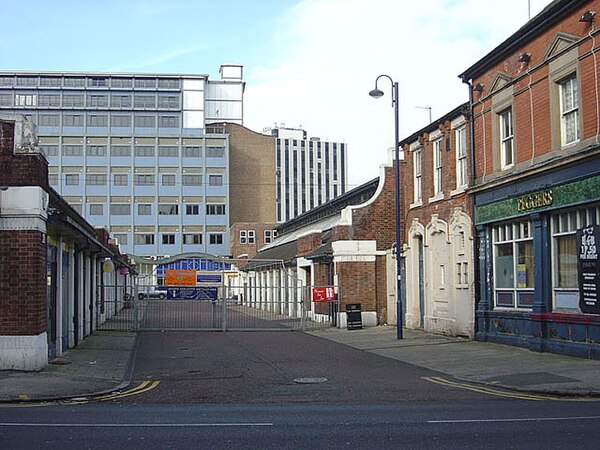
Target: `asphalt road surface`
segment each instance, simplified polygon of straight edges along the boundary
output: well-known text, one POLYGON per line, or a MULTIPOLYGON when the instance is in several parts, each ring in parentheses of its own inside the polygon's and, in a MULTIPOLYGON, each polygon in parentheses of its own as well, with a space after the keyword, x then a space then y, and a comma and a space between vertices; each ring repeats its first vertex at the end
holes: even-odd
POLYGON ((15 405, 0 407, 0 449, 312 449, 561 449, 600 449, 600 402, 589 399, 550 401, 538 396, 525 400, 523 394, 498 391, 495 395, 457 384, 451 386, 432 382, 440 374, 298 332, 200 333, 167 332, 163 333, 143 333, 135 360, 134 379, 130 391, 81 404, 15 405))
POLYGON ((159 386, 143 395, 124 398, 122 403, 270 403, 293 402, 340 402, 345 403, 427 401, 454 401, 482 398, 481 394, 440 386, 423 378, 440 374, 352 348, 300 332, 165 332, 161 333, 142 333, 140 345, 135 362, 134 379, 137 383, 146 380, 160 380, 159 386), (306 379, 315 383, 297 383, 297 379, 306 379))

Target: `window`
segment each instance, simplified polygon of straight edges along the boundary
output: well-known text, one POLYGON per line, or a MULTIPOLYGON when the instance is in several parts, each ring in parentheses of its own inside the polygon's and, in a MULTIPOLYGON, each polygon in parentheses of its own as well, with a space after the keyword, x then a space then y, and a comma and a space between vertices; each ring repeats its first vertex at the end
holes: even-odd
POLYGON ((552 247, 552 272, 555 309, 569 309, 578 310, 579 304, 578 269, 577 263, 578 254, 576 230, 600 223, 600 207, 592 207, 575 210, 553 215, 551 219, 552 247))
POLYGON ((134 119, 134 123, 135 127, 146 128, 153 128, 156 126, 155 123, 155 116, 148 116, 136 115, 134 119))
POLYGON ((79 174, 66 174, 65 177, 65 185, 76 186, 80 185, 79 184, 79 174))
POLYGON ((186 215, 199 215, 199 205, 197 204, 190 204, 186 205, 186 215))
POLYGON ((239 239, 239 243, 242 244, 246 244, 248 243, 247 236, 247 230, 240 230, 239 239))
POLYGON ((468 262, 458 262, 456 265, 456 278, 457 288, 467 288, 469 283, 468 268, 468 262))
POLYGON ((107 80, 106 78, 95 77, 88 79, 88 86, 93 87, 105 87, 108 85, 107 80))
POLYGON ((135 95, 134 98, 134 107, 139 108, 155 108, 156 106, 156 97, 153 95, 135 95))
POLYGON ((501 168, 504 169, 514 165, 513 126, 513 121, 512 110, 510 107, 499 114, 500 126, 501 152, 501 168))
POLYGON ((202 234, 197 233, 195 234, 184 234, 183 237, 183 243, 187 245, 198 245, 202 244, 202 234))
POLYGON ((466 131, 466 127, 462 126, 456 130, 455 134, 456 140, 456 184, 457 188, 466 186, 467 182, 467 150, 466 131))
POLYGON ((111 204, 110 207, 110 214, 113 215, 130 215, 131 213, 131 209, 130 204, 111 204))
POLYGON ((135 148, 135 156, 138 157, 154 157, 155 155, 155 150, 154 146, 148 145, 136 145, 135 148))
POLYGON ((114 127, 125 127, 130 128, 131 126, 131 116, 129 115, 111 115, 111 126, 114 127))
POLYGON ((159 215, 177 215, 179 214, 178 209, 178 204, 159 204, 158 207, 158 211, 159 215))
POLYGON ((104 214, 103 210, 104 205, 102 204, 90 204, 90 215, 102 215, 104 214))
POLYGON ((223 176, 221 175, 209 175, 209 185, 212 186, 222 186, 223 184, 223 176))
POLYGON ((253 230, 248 230, 248 244, 255 244, 255 231, 253 230))
POLYGON ((178 109, 179 107, 179 96, 175 95, 159 95, 158 100, 158 107, 161 108, 174 109, 178 109))
POLYGON ((43 144, 42 146, 48 156, 58 156, 58 151, 59 153, 58 147, 59 149, 58 145, 50 144, 43 144))
POLYGON ((87 156, 98 156, 96 157, 106 156, 106 146, 104 145, 88 145, 86 149, 86 152, 87 156))
POLYGON ((161 88, 172 89, 176 89, 180 87, 179 79, 173 79, 159 78, 158 81, 158 87, 161 88))
POLYGON ((40 94, 38 100, 38 106, 43 107, 59 107, 60 105, 60 95, 56 94, 40 94))
POLYGON ((13 77, 11 76, 0 76, 0 86, 7 86, 9 87, 13 85, 13 77))
POLYGON ((561 129, 562 145, 568 145, 578 141, 580 136, 579 123, 579 105, 577 79, 574 75, 559 83, 560 87, 560 102, 561 124, 561 129))
POLYGON ((154 245, 154 235, 152 234, 134 234, 134 243, 137 245, 154 245))
POLYGON ((174 245, 175 243, 175 234, 162 234, 162 244, 165 245, 174 245))
POLYGON ((131 95, 125 94, 113 94, 115 93, 111 94, 111 98, 110 103, 111 103, 111 107, 118 108, 131 108, 132 101, 131 99, 131 95))
POLYGON ((82 156, 83 154, 83 146, 81 145, 63 145, 63 156, 82 156))
POLYGON ((13 102, 13 95, 11 94, 2 93, 1 95, 0 93, 0 106, 12 106, 13 102))
POLYGON ((264 233, 264 240, 265 244, 270 243, 273 241, 273 230, 265 230, 264 233))
POLYGON ((111 156, 116 157, 127 157, 131 156, 131 147, 128 145, 112 145, 111 148, 111 156))
POLYGON ((433 155, 434 175, 433 179, 434 185, 434 196, 441 193, 443 189, 442 168, 442 139, 440 138, 433 142, 433 155))
POLYGON ((128 174, 114 174, 114 176, 113 181, 115 186, 127 186, 128 184, 128 174))
POLYGON ((207 157, 215 158, 219 158, 224 157, 225 153, 225 149, 226 148, 218 146, 220 147, 209 146, 208 148, 207 146, 207 157))
POLYGON ((88 94, 88 98, 87 105, 89 107, 107 107, 108 105, 108 94, 88 94))
POLYGON ((130 78, 112 78, 111 82, 111 86, 113 87, 120 88, 131 88, 132 86, 132 79, 130 78))
POLYGON ((36 106, 37 104, 37 95, 35 94, 16 94, 15 97, 15 106, 36 106))
POLYGON ((534 263, 532 231, 530 221, 499 225, 493 228, 494 257, 494 272, 495 306, 509 308, 531 308, 533 304, 534 286, 534 263))
POLYGON ((162 177, 162 185, 165 186, 175 186, 176 184, 176 175, 174 174, 163 174, 162 177))
POLYGON ((60 116, 57 114, 40 114, 38 118, 38 125, 41 126, 59 126, 60 124, 60 116))
POLYGON ((79 214, 82 215, 83 211, 83 205, 80 203, 73 203, 69 205, 79 214))
POLYGON ((182 177, 182 182, 184 186, 201 186, 202 184, 202 175, 200 174, 184 174, 182 177))
POLYGON ((41 77, 40 82, 40 86, 49 87, 60 87, 62 84, 62 79, 59 77, 41 77))
POLYGON ((152 78, 136 78, 135 81, 135 87, 138 88, 155 88, 156 86, 156 79, 152 78))
POLYGON ((107 181, 107 177, 106 174, 102 174, 88 173, 86 176, 86 184, 91 185, 99 186, 106 185, 107 181))
POLYGON ((175 116, 169 115, 171 116, 160 115, 159 118, 158 126, 161 128, 179 128, 179 116, 175 116))
POLYGON ((18 76, 16 80, 17 87, 18 86, 23 86, 32 87, 36 86, 38 82, 38 78, 33 76, 18 76))
POLYGON ((115 239, 118 245, 127 245, 128 243, 128 235, 124 233, 114 233, 113 235, 113 239, 115 239))
POLYGON ((178 157, 179 155, 179 150, 177 146, 159 146, 158 149, 158 156, 161 157, 178 157))
POLYGON ((106 115, 90 114, 87 117, 87 125, 91 127, 104 127, 108 126, 108 116, 106 115))
POLYGON ((417 203, 421 202, 422 198, 422 151, 421 147, 417 147, 413 152, 413 162, 414 184, 414 202, 417 203))
POLYGON ((85 87, 86 82, 85 78, 81 77, 66 77, 68 78, 64 78, 64 86, 67 87, 85 87))
POLYGON ((185 146, 183 149, 183 156, 186 157, 201 157, 202 155, 201 147, 199 146, 185 146))
POLYGON ((152 205, 150 204, 138 204, 138 215, 151 215, 152 213, 152 205))
POLYGON ((63 107, 83 107, 84 105, 84 95, 82 94, 64 94, 63 97, 63 107))
POLYGON ((217 245, 223 244, 223 235, 221 234, 209 234, 209 240, 210 244, 217 245))
POLYGON ((67 127, 71 126, 78 127, 83 127, 84 123, 84 118, 82 114, 64 114, 63 117, 63 126, 67 127))
POLYGON ((225 205, 223 204, 207 204, 206 207, 206 214, 209 215, 225 215, 225 205))
POLYGON ((54 186, 58 186, 58 174, 54 173, 49 173, 48 176, 48 180, 50 185, 54 186))
POLYGON ((155 183, 155 175, 153 174, 135 174, 134 179, 134 184, 137 186, 153 186, 155 183))

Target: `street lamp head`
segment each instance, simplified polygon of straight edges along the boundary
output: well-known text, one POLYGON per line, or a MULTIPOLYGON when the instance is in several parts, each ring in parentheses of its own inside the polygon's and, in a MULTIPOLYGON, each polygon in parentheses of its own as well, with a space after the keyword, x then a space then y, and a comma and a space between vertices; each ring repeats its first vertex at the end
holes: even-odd
POLYGON ((381 98, 384 94, 384 92, 376 88, 375 89, 369 92, 369 95, 374 98, 381 98))

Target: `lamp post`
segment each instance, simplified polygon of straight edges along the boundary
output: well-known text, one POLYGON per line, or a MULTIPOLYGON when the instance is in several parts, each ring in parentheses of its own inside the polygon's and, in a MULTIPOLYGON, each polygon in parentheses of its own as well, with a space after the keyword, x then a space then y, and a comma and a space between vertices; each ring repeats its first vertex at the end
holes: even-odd
POLYGON ((377 84, 380 78, 385 77, 391 82, 392 88, 392 105, 394 109, 395 141, 394 139, 395 153, 395 221, 396 243, 396 285, 397 329, 397 339, 403 339, 402 289, 401 284, 401 273, 400 252, 401 248, 400 231, 400 190, 399 167, 399 116, 398 93, 398 83, 393 81, 391 77, 387 75, 380 75, 376 78, 375 89, 369 92, 370 97, 381 98, 385 93, 377 88, 377 84))

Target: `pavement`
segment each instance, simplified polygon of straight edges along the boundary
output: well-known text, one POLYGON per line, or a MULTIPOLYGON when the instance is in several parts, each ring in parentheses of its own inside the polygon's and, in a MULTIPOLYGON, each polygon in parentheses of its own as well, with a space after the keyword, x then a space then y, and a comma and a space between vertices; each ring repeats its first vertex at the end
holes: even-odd
MULTIPOLYGON (((517 391, 563 396, 600 396, 600 361, 584 359, 547 353, 539 353, 505 345, 473 341, 465 338, 444 336, 413 330, 404 330, 404 340, 397 340, 395 326, 379 326, 357 330, 351 330, 332 328, 309 332, 313 336, 416 366, 432 370, 457 381, 517 391)), ((50 363, 47 368, 39 372, 0 371, 0 402, 16 402, 54 400, 93 396, 124 389, 130 384, 138 341, 136 333, 124 332, 99 331, 88 337, 78 346, 50 363)))

